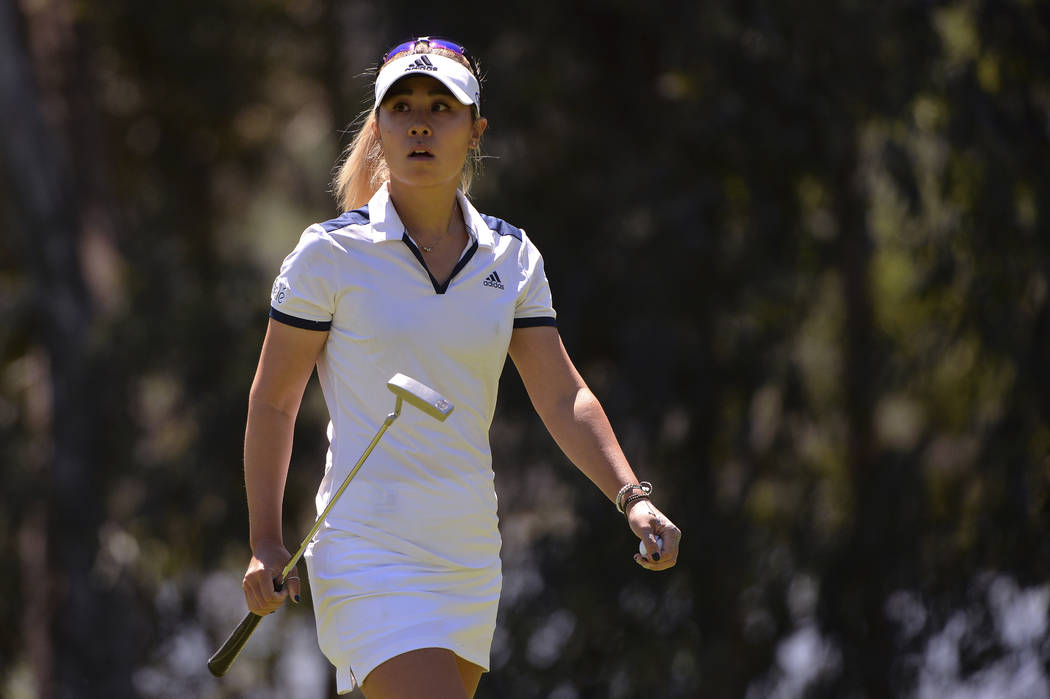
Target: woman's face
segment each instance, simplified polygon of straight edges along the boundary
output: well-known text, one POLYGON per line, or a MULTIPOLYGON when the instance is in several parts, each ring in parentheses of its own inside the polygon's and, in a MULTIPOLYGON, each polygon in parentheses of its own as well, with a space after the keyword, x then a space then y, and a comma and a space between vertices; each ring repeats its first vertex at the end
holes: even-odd
POLYGON ((378 110, 376 128, 390 172, 391 179, 415 186, 433 186, 455 182, 457 186, 468 150, 477 143, 487 124, 486 119, 472 119, 472 106, 462 104, 436 79, 421 75, 412 75, 398 81, 388 90, 378 110))

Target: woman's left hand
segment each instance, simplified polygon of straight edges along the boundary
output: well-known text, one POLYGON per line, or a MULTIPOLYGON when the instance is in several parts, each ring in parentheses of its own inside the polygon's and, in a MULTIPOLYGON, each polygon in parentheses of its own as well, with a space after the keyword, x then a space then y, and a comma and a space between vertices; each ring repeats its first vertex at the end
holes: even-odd
POLYGON ((676 565, 682 532, 647 499, 641 499, 631 503, 627 512, 628 525, 645 546, 647 553, 644 557, 639 553, 634 553, 634 559, 640 566, 649 570, 664 570, 676 565), (657 541, 657 536, 662 542, 657 541))

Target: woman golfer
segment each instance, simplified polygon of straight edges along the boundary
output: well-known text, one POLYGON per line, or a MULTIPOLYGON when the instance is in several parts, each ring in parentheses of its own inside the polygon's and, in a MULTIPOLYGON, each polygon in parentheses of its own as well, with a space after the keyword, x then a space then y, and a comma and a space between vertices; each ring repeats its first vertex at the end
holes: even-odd
POLYGON ((472 696, 488 664, 501 586, 500 543, 488 436, 500 375, 509 352, 540 417, 567 456, 623 513, 648 554, 633 556, 644 569, 661 570, 675 565, 681 532, 649 502, 650 485, 639 482, 624 456, 603 411, 570 360, 561 342, 541 255, 525 232, 499 219, 479 214, 465 195, 487 120, 482 117, 478 71, 462 46, 434 38, 420 38, 398 45, 384 56, 375 84, 375 102, 340 168, 334 187, 345 214, 307 229, 275 279, 270 319, 250 397, 245 444, 245 474, 253 555, 242 583, 249 608, 259 616, 272 612, 289 596, 299 600, 299 580, 293 572, 284 591, 275 593, 273 581, 290 557, 282 538, 281 510, 295 419, 307 381, 316 366, 330 416, 328 457, 316 504, 322 510, 389 408, 388 378, 400 371, 438 390, 457 407, 444 423, 406 410, 341 497, 306 552, 320 647, 336 668, 339 693, 353 689, 356 674, 368 699, 391 697, 463 698, 472 696))

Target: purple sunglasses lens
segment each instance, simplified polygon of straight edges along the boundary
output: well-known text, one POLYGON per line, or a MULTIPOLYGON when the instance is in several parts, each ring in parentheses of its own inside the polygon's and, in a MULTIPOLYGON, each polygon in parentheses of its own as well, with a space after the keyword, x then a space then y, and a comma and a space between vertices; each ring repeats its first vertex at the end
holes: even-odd
POLYGON ((383 57, 383 63, 389 61, 391 57, 401 53, 413 49, 418 40, 412 40, 400 44, 389 50, 383 57))
POLYGON ((465 55, 466 51, 463 47, 449 41, 438 39, 434 39, 427 42, 432 46, 452 51, 461 55, 465 55))
POLYGON ((421 37, 400 44, 388 51, 383 57, 384 64, 389 61, 394 57, 400 54, 414 49, 416 45, 422 42, 434 47, 445 49, 462 55, 470 60, 469 55, 463 47, 450 41, 438 38, 421 37))

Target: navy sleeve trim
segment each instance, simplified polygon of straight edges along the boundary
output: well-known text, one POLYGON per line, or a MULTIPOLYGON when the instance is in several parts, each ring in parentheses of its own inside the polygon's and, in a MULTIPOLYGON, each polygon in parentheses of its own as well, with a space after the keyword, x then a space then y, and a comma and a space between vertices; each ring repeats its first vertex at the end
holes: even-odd
POLYGON ((336 218, 321 224, 322 228, 327 232, 331 232, 350 225, 363 225, 369 223, 369 214, 367 204, 363 207, 353 211, 346 212, 336 218))
POLYGON ((540 327, 542 326, 557 327, 557 323, 555 318, 545 317, 534 317, 532 318, 518 318, 514 319, 513 326, 515 328, 540 327))
POLYGON ((328 331, 331 327, 333 321, 315 321, 300 318, 283 313, 271 307, 269 313, 269 317, 284 324, 302 329, 318 331, 328 331))
POLYGON ((520 241, 522 240, 522 230, 512 225, 501 219, 483 214, 482 218, 491 230, 498 236, 509 235, 520 241))

